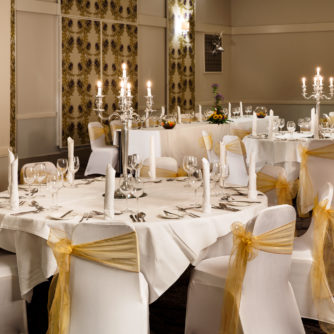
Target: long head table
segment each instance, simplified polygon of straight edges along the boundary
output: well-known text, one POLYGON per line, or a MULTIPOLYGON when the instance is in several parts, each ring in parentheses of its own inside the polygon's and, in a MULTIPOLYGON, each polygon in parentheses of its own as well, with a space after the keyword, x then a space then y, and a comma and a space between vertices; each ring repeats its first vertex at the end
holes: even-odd
MULTIPOLYGON (((201 217, 193 218, 186 216, 181 219, 164 219, 159 216, 165 209, 170 211, 177 212, 176 205, 189 204, 193 196, 191 189, 186 187, 184 182, 164 180, 160 183, 145 183, 145 192, 149 195, 140 199, 140 209, 146 213, 146 223, 132 223, 128 214, 117 215, 112 221, 104 220, 103 216, 94 216, 82 222, 110 224, 126 223, 133 225, 137 233, 139 242, 141 265, 141 271, 147 280, 150 291, 150 303, 156 299, 177 280, 190 263, 194 264, 200 259, 207 256, 209 247, 218 244, 230 231, 230 226, 234 221, 246 222, 267 206, 267 200, 265 196, 258 196, 259 203, 247 204, 237 212, 213 209, 211 214, 204 214, 200 211, 192 211, 201 217)), ((0 194, 0 243, 0 247, 17 254, 20 285, 22 295, 27 298, 33 287, 45 280, 56 272, 57 266, 53 255, 46 243, 51 227, 64 230, 70 235, 81 219, 93 210, 103 211, 104 178, 97 178, 94 182, 86 185, 86 181, 78 180, 74 188, 61 188, 59 196, 60 209, 55 212, 50 209, 50 201, 48 192, 45 188, 40 190, 34 198, 27 197, 25 190, 20 190, 21 199, 26 202, 18 211, 25 211, 32 209, 30 205, 32 200, 36 201, 46 209, 38 213, 32 213, 14 217, 8 207, 7 192, 0 194), (68 210, 74 211, 62 220, 53 220, 68 210)), ((118 212, 125 207, 125 200, 115 200, 115 208, 118 212)), ((135 200, 129 200, 130 207, 135 208, 135 200)), ((248 199, 242 196, 242 200, 248 199)))

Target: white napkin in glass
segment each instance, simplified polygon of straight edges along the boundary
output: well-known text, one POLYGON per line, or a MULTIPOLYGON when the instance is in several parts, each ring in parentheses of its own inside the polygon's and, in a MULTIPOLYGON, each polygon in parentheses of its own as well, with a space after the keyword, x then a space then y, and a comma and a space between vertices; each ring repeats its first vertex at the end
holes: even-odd
POLYGON ((181 113, 181 109, 178 105, 177 108, 177 123, 180 124, 182 123, 181 113))
POLYGON ((11 148, 9 148, 8 151, 8 191, 10 195, 11 179, 11 165, 15 159, 15 157, 14 153, 13 153, 11 148))
POLYGON ((161 106, 161 111, 160 118, 164 117, 165 115, 165 107, 163 106, 161 106))
POLYGON ((155 151, 155 146, 154 137, 152 136, 150 136, 150 148, 149 165, 149 173, 148 173, 151 179, 154 180, 156 179, 156 168, 155 151))
POLYGON ((243 117, 243 104, 241 100, 240 103, 240 117, 243 117))
POLYGON ((115 173, 116 175, 115 169, 110 165, 112 164, 108 164, 107 167, 105 181, 105 188, 104 209, 104 215, 105 219, 111 218, 111 220, 114 216, 114 202, 115 182, 115 173))
POLYGON ((207 159, 206 158, 202 158, 203 174, 203 194, 202 211, 205 213, 210 213, 211 211, 210 191, 210 165, 207 159))
POLYGON ((67 180, 70 182, 68 183, 72 183, 74 176, 74 140, 70 137, 67 138, 68 148, 68 167, 67 180))
POLYGON ((231 104, 229 101, 228 106, 228 119, 231 119, 232 116, 231 111, 231 104))
POLYGON ((315 108, 312 108, 311 111, 311 125, 310 123, 311 127, 311 133, 314 134, 314 127, 315 123, 314 125, 315 119, 315 108))
POLYGON ((202 122, 202 107, 200 104, 198 107, 198 117, 197 117, 199 122, 202 122))
POLYGON ((268 126, 268 139, 272 140, 273 136, 273 127, 274 113, 272 109, 270 109, 270 112, 268 126))
POLYGON ((256 177, 257 179, 256 170, 256 166, 255 151, 252 151, 250 155, 249 172, 249 180, 248 193, 248 197, 250 200, 254 200, 257 199, 257 194, 256 177))
POLYGON ((257 135, 257 116, 255 112, 253 112, 252 125, 252 136, 256 137, 257 135))
POLYGON ((10 206, 12 210, 17 210, 19 207, 19 201, 18 182, 18 158, 15 158, 13 162, 11 164, 11 169, 10 173, 11 175, 10 194, 10 206))

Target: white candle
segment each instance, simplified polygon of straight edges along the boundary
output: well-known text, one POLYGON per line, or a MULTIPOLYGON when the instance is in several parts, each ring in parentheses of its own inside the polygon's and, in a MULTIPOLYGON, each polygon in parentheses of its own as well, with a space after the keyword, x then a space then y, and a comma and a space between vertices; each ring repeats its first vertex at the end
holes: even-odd
POLYGON ((102 96, 102 82, 101 81, 97 81, 97 88, 98 86, 97 96, 102 96))
POLYGON ((257 199, 257 195, 256 176, 256 171, 255 166, 256 162, 255 155, 255 151, 252 151, 250 155, 249 170, 249 180, 248 197, 250 200, 254 200, 257 199))
POLYGON ((123 97, 124 97, 125 90, 124 89, 124 80, 121 80, 120 86, 121 86, 120 96, 123 97))
POLYGON ((315 108, 312 108, 311 111, 311 133, 314 134, 314 133, 315 127, 314 129, 315 123, 315 108))
POLYGON ((153 96, 151 94, 151 84, 152 86, 151 81, 147 81, 147 85, 146 83, 147 89, 147 96, 149 97, 153 96))
POLYGON ((131 84, 129 83, 127 83, 127 96, 130 97, 131 97, 131 84))
POLYGON ((244 116, 243 115, 243 104, 241 100, 240 102, 240 117, 244 116))
POLYGON ((126 67, 127 67, 126 63, 123 63, 122 66, 122 77, 125 78, 126 78, 127 74, 126 76, 126 67))
POLYGON ((226 146, 224 142, 222 140, 220 143, 220 162, 221 166, 226 165, 226 146))
POLYGON ((306 88, 306 79, 304 76, 302 79, 302 87, 305 88, 306 88))
POLYGON ((255 112, 253 112, 252 127, 252 136, 256 137, 257 135, 257 116, 255 112))
POLYGON ((318 77, 320 74, 320 67, 318 67, 316 68, 317 74, 318 77))

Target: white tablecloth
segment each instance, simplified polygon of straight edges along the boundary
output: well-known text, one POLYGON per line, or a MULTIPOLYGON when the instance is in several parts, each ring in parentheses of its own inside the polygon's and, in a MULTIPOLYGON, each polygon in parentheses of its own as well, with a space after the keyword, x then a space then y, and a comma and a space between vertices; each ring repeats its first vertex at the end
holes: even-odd
MULTIPOLYGON (((138 223, 134 224, 139 241, 141 264, 141 271, 144 275, 148 283, 150 292, 150 302, 154 301, 171 286, 191 263, 195 264, 207 251, 208 247, 215 244, 230 231, 230 225, 235 221, 246 222, 267 206, 267 198, 259 195, 260 204, 252 204, 237 212, 232 212, 213 209, 212 214, 204 214, 197 212, 201 217, 196 219, 188 217, 178 220, 167 220, 157 217, 164 209, 176 211, 176 205, 189 203, 189 198, 193 199, 193 194, 190 188, 184 188, 184 182, 170 181, 164 181, 158 184, 148 183, 144 185, 148 196, 140 199, 141 210, 147 213, 147 223, 138 223)), ((29 214, 21 216, 11 216, 9 209, 4 208, 0 209, 0 247, 13 252, 17 254, 20 285, 22 295, 29 298, 29 293, 33 287, 42 282, 55 273, 57 268, 53 255, 46 243, 51 226, 65 230, 70 235, 84 213, 93 210, 103 211, 103 203, 104 181, 97 181, 89 185, 81 185, 75 188, 65 188, 60 190, 60 199, 61 209, 55 214, 59 216, 70 209, 74 210, 73 216, 68 216, 68 220, 56 221, 50 219, 51 210, 46 210, 36 214, 29 214)), ((113 222, 104 220, 97 217, 88 221, 110 224, 121 221, 132 224, 127 213, 115 218, 113 222)), ((51 204, 48 196, 38 196, 34 199, 41 205, 47 208, 51 204)), ((125 200, 116 200, 116 211, 122 210, 125 204, 125 200)), ((28 205, 19 209, 20 211, 31 209, 28 205)), ((134 200, 129 200, 131 207, 135 206, 134 200)), ((43 190, 38 193, 42 195, 47 191, 43 190)), ((1 199, 4 203, 9 200, 1 199)), ((30 203, 30 198, 26 205, 30 203)))

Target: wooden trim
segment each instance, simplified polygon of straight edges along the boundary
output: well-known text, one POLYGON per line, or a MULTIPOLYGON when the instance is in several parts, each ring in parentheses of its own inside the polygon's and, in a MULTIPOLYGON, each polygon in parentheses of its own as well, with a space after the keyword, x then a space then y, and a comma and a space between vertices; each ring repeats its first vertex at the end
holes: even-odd
POLYGON ((231 34, 232 30, 232 27, 228 26, 220 25, 204 24, 198 23, 199 24, 195 24, 195 32, 211 33, 212 34, 219 33, 223 31, 224 34, 231 34))
POLYGON ((36 119, 50 118, 54 118, 58 115, 57 114, 56 112, 39 112, 35 113, 31 113, 21 114, 17 114, 16 119, 19 120, 36 119))
POLYGON ((41 1, 33 0, 16 0, 16 10, 19 11, 28 12, 39 13, 43 14, 56 15, 60 14, 59 9, 60 11, 60 7, 58 3, 54 3, 41 1))

